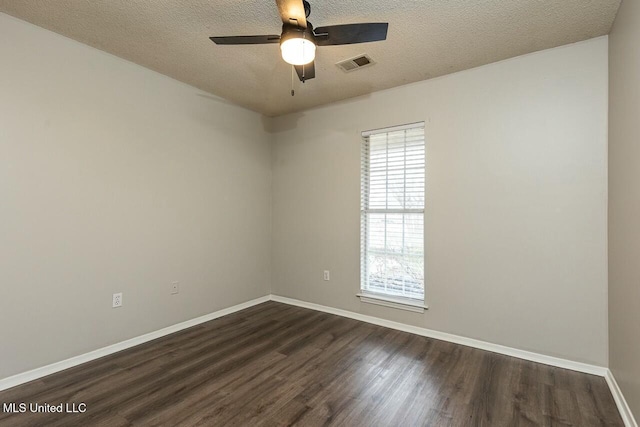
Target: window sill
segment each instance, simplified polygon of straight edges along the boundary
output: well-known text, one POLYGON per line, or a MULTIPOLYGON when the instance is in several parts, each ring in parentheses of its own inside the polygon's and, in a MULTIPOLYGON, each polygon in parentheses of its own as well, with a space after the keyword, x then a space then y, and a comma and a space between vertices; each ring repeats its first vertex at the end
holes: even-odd
POLYGON ((356 296, 360 298, 361 302, 388 307, 419 313, 423 313, 428 307, 421 301, 413 299, 376 294, 366 293, 358 293, 356 296))

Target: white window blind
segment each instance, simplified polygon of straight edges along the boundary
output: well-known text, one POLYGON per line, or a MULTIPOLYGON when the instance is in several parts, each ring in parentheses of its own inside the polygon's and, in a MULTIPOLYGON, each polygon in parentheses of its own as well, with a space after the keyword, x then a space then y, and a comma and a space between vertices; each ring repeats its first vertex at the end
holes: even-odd
POLYGON ((361 158, 361 292, 424 300, 424 217, 425 195, 425 156, 424 123, 419 123, 363 133, 361 158))

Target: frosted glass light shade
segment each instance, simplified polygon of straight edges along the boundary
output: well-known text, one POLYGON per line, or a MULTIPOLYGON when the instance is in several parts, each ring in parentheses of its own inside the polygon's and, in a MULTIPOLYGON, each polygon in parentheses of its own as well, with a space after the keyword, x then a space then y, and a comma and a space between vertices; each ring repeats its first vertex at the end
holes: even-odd
POLYGON ((294 65, 304 65, 314 61, 315 55, 316 45, 310 40, 302 38, 290 38, 281 43, 281 50, 282 58, 288 63, 294 65))

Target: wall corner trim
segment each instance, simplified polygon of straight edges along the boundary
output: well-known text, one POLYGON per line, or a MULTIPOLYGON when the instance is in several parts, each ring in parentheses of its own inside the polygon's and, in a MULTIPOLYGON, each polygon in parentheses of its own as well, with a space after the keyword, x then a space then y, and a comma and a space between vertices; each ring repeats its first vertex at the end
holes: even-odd
POLYGON ((245 302, 176 324, 142 335, 73 357, 25 372, 11 376, 6 378, 0 379, 0 391, 8 389, 58 372, 135 346, 139 345, 214 319, 266 302, 270 300, 270 296, 268 295, 245 302))
POLYGON ((638 425, 624 396, 616 381, 614 376, 610 369, 607 369, 605 376, 606 381, 612 394, 621 416, 626 427, 638 427, 638 425))

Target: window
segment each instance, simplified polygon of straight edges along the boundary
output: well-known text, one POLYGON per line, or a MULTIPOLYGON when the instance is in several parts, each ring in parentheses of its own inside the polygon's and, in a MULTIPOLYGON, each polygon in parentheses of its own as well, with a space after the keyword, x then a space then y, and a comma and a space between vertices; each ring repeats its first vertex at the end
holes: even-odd
POLYGON ((419 123, 363 133, 361 156, 361 292, 360 296, 363 301, 403 308, 409 306, 424 309, 424 217, 425 195, 425 156, 424 123, 419 123))

